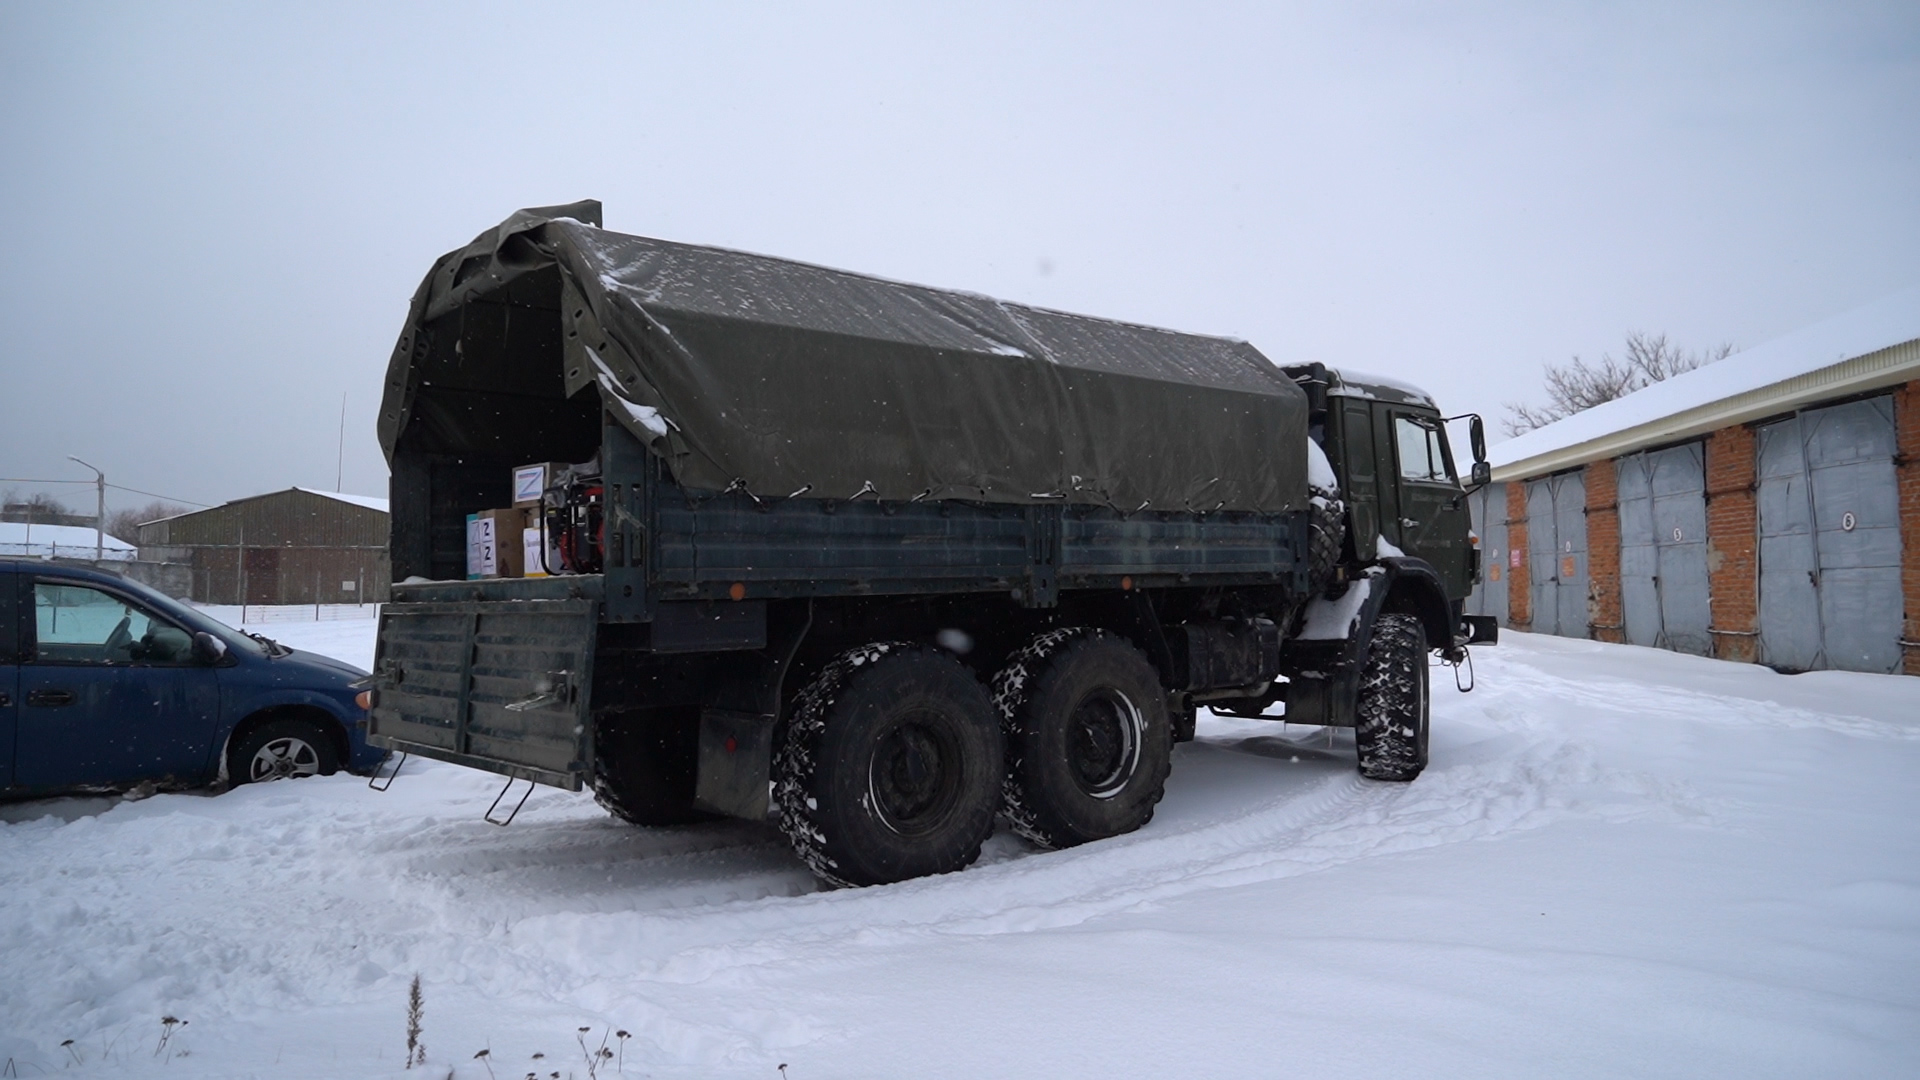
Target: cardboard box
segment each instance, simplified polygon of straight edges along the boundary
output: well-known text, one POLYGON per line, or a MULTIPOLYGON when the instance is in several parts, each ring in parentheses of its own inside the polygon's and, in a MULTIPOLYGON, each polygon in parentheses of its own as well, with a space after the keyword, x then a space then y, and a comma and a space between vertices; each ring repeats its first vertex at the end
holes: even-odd
POLYGON ((547 577, 549 567, 555 575, 561 571, 561 559, 557 543, 547 542, 546 560, 542 563, 541 548, 542 541, 546 539, 541 510, 536 508, 524 510, 525 518, 522 535, 522 561, 525 577, 547 577))
POLYGON ((524 566, 522 547, 525 512, 518 509, 486 510, 467 516, 467 577, 473 579, 522 576, 524 566))
POLYGON ((479 514, 468 514, 466 518, 466 563, 468 580, 497 576, 496 547, 492 519, 482 519, 479 514))
POLYGON ((556 483, 561 473, 570 468, 567 463, 550 462, 532 464, 515 467, 513 471, 512 492, 513 506, 523 508, 539 506, 545 489, 556 483))

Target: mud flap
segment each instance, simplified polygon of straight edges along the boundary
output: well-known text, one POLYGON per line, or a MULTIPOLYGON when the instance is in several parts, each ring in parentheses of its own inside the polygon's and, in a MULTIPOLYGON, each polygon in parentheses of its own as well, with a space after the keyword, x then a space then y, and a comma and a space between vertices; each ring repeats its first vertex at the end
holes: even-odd
POLYGON ((764 820, 769 810, 770 767, 775 719, 774 715, 709 708, 701 710, 695 805, 701 809, 754 821, 764 820))

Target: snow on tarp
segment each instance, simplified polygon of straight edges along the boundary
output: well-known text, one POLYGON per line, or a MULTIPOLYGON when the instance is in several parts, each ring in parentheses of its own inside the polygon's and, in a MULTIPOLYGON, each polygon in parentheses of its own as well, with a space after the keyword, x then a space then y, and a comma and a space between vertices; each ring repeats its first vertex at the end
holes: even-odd
POLYGON ((1247 343, 1052 311, 733 251, 620 234, 598 228, 599 204, 524 210, 438 262, 418 291, 390 367, 378 430, 390 461, 416 426, 440 453, 487 458, 510 454, 504 430, 567 422, 566 400, 592 386, 610 413, 667 462, 677 480, 688 487, 843 498, 870 491, 883 499, 960 498, 1003 503, 1062 501, 1124 508, 1289 511, 1307 503, 1306 397, 1275 365, 1247 343))
MULTIPOLYGON (((94 529, 85 527, 11 522, 0 522, 0 557, 92 559, 98 535, 94 529)), ((135 545, 106 534, 100 541, 102 557, 107 560, 130 561, 136 558, 135 545)))
POLYGON ((1661 382, 1497 444, 1489 450, 1489 460, 1495 467, 1521 462, 1769 386, 1887 348, 1920 338, 1920 285, 1697 369, 1661 382))

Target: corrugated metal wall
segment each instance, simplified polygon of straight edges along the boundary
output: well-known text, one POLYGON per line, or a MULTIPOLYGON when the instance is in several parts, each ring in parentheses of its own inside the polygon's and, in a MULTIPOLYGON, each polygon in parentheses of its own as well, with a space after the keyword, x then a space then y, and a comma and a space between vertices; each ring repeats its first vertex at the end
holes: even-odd
POLYGON ((299 490, 286 490, 141 526, 139 543, 143 549, 166 549, 168 556, 193 565, 193 599, 205 603, 287 604, 385 602, 391 577, 387 548, 388 518, 386 512, 299 490))
POLYGON ((386 547, 388 515, 384 512, 301 490, 290 490, 255 497, 141 526, 141 545, 204 546, 235 546, 244 541, 247 546, 362 547, 386 547))

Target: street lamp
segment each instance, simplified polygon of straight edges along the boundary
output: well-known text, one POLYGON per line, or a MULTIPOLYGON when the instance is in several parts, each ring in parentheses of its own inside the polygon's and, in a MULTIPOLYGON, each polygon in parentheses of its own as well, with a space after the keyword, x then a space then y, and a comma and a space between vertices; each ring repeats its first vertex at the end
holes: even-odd
POLYGON ((103 471, 76 457, 69 455, 68 458, 96 472, 97 478, 96 549, 96 567, 103 561, 104 535, 104 514, 105 480, 103 471))

